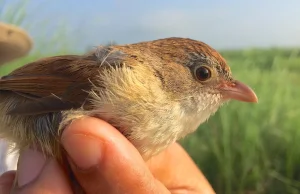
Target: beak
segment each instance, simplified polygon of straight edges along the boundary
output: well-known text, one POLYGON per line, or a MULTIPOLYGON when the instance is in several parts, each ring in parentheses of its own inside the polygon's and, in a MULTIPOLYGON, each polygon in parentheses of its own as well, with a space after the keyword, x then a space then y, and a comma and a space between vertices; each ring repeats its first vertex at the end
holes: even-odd
POLYGON ((225 85, 224 82, 220 87, 221 94, 222 94, 224 99, 232 99, 245 102, 250 102, 257 103, 258 101, 258 99, 254 91, 249 87, 243 83, 236 80, 235 81, 228 83, 228 81, 225 85))

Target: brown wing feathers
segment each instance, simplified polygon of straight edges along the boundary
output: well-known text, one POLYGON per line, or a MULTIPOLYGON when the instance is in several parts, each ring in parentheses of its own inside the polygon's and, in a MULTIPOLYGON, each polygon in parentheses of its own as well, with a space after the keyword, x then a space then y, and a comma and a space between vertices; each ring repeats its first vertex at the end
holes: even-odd
POLYGON ((14 71, 10 74, 0 79, 0 91, 10 91, 17 95, 21 96, 27 99, 26 103, 20 104, 10 111, 10 114, 36 114, 66 110, 72 108, 79 108, 83 103, 88 95, 87 91, 91 90, 91 84, 89 80, 99 70, 95 60, 87 59, 81 56, 60 56, 58 57, 53 57, 40 60, 24 66, 14 71))

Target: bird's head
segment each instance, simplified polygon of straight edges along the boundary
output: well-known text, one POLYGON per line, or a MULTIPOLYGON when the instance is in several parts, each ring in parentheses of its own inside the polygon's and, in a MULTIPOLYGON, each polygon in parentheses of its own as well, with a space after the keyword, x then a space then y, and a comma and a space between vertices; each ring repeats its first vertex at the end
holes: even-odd
POLYGON ((176 96, 182 99, 189 99, 189 107, 193 106, 192 103, 197 104, 200 109, 215 109, 224 102, 232 99, 245 102, 257 102, 258 100, 256 95, 252 89, 243 83, 233 78, 230 68, 222 56, 215 50, 206 44, 202 42, 194 40, 181 38, 169 38, 151 42, 155 46, 150 47, 152 51, 157 53, 166 64, 164 70, 164 87, 176 96))

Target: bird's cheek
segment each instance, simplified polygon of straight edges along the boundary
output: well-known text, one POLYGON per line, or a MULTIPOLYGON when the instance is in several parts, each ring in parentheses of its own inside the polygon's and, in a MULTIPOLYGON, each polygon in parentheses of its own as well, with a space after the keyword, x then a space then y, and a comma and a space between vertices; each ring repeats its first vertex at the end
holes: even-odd
POLYGON ((236 80, 228 83, 224 82, 221 85, 220 83, 219 90, 221 91, 222 97, 225 99, 223 100, 227 100, 231 99, 246 102, 254 102, 254 103, 258 102, 258 99, 255 93, 250 87, 243 83, 239 81, 236 80))

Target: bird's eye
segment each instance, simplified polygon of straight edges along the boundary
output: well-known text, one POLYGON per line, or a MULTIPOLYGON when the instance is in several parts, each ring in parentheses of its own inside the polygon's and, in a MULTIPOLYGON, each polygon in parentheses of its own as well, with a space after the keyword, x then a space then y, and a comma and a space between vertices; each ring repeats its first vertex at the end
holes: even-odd
POLYGON ((195 74, 196 78, 200 81, 206 81, 211 78, 211 71, 209 67, 205 66, 200 66, 195 70, 195 74))

